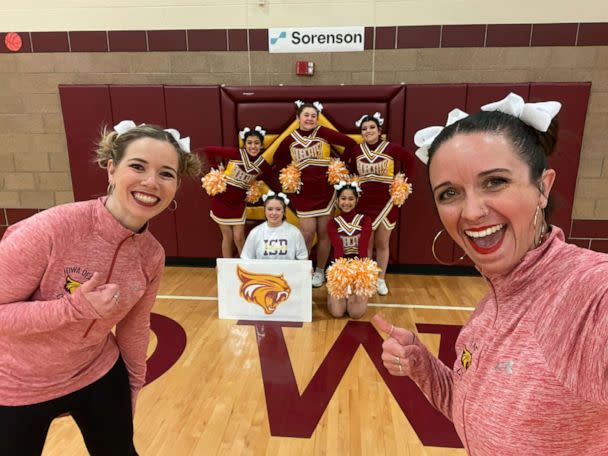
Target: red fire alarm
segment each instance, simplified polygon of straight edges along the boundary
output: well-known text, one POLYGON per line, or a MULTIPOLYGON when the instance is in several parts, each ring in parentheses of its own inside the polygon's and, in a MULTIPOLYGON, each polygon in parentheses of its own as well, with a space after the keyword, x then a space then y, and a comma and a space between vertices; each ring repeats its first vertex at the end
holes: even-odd
POLYGON ((296 64, 296 75, 312 76, 314 73, 314 62, 310 61, 297 61, 296 64))

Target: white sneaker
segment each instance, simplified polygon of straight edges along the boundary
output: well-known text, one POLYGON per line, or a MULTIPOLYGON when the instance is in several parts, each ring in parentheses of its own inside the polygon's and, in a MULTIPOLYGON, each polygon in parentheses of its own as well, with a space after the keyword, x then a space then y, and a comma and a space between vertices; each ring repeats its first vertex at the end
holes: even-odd
POLYGON ((389 291, 389 290, 384 279, 378 279, 377 282, 377 291, 378 295, 383 296, 387 295, 389 291))
POLYGON ((324 284, 325 280, 325 271, 322 269, 317 268, 313 274, 312 279, 312 286, 316 288, 320 287, 324 284))

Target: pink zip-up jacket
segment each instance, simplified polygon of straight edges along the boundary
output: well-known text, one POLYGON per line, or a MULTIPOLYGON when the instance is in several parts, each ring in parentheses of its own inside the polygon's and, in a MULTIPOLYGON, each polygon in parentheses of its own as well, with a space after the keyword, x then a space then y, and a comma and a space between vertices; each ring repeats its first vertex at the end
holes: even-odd
POLYGON ((438 410, 452 420, 468 453, 475 456, 567 455, 578 456, 608 455, 608 256, 565 243, 563 232, 554 226, 546 240, 537 248, 527 253, 519 265, 503 277, 487 277, 491 291, 480 303, 459 335, 456 345, 457 359, 452 370, 432 356, 420 342, 416 342, 421 349, 420 358, 416 360, 412 378, 438 410))
POLYGON ((149 340, 150 311, 154 303, 164 265, 164 250, 148 230, 136 234, 122 226, 104 206, 105 198, 58 206, 37 214, 8 228, 0 244, 0 405, 27 405, 54 399, 78 390, 98 380, 111 369, 121 353, 128 370, 133 403, 145 380, 147 347, 149 340), (101 318, 79 290, 78 285, 89 280, 94 272, 100 272, 107 282, 119 285, 120 297, 118 309, 110 318, 101 318), (116 326, 115 335, 110 331, 116 326))

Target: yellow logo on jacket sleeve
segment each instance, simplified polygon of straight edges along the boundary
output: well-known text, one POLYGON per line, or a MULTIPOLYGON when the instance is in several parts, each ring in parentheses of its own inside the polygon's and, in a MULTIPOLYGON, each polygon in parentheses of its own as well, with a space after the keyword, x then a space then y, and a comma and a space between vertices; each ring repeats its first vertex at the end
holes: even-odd
POLYGON ((66 277, 66 281, 64 285, 64 288, 68 293, 73 294, 78 287, 81 286, 81 283, 71 278, 69 274, 66 277))
POLYGON ((264 274, 249 272, 237 265, 237 275, 241 283, 240 292, 240 296, 248 302, 254 304, 261 306, 264 310, 265 314, 272 314, 281 303, 287 300, 290 295, 291 290, 283 275, 264 274))
POLYGON ((461 364, 467 371, 472 361, 472 355, 470 351, 465 347, 461 355, 461 364))

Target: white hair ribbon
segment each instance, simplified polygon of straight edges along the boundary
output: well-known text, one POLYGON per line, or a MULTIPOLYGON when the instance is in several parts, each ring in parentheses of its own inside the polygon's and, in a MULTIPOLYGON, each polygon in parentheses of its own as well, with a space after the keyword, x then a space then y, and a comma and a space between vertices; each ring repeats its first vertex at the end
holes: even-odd
POLYGON ((175 140, 177 142, 181 149, 187 153, 191 153, 190 146, 190 137, 187 137, 181 138, 180 132, 178 130, 171 128, 167 129, 163 129, 165 131, 171 135, 175 140))
POLYGON ((345 187, 349 187, 353 189, 354 189, 358 196, 361 192, 362 191, 358 183, 355 181, 349 183, 341 180, 341 181, 333 186, 336 191, 339 191, 345 187))
POLYGON ((367 114, 363 114, 355 123, 355 125, 357 128, 361 128, 362 123, 364 119, 368 117, 368 115, 367 114))
MULTIPOLYGON (((175 140, 183 151, 187 153, 191 153, 190 146, 190 137, 181 138, 180 132, 175 129, 170 128, 168 129, 164 129, 164 131, 170 134, 175 140)), ((125 133, 129 131, 134 128, 139 127, 131 120, 123 120, 113 127, 114 131, 115 131, 120 135, 125 133)), ((143 123, 138 126, 144 126, 147 125, 143 123)))
POLYGON ((262 196, 263 203, 264 202, 266 201, 268 197, 274 196, 277 193, 273 192, 275 191, 269 190, 266 194, 262 196))
POLYGON ((318 112, 322 112, 323 110, 323 105, 318 101, 316 101, 311 104, 316 108, 318 112))
POLYGON ((379 112, 375 112, 372 117, 376 119, 377 119, 378 122, 381 127, 384 123, 384 119, 381 117, 381 113, 379 112))
POLYGON ((487 104, 481 107, 481 111, 499 111, 513 116, 518 118, 523 122, 541 132, 547 132, 553 118, 557 115, 561 108, 561 102, 553 101, 534 103, 526 103, 522 97, 514 93, 509 93, 505 98, 499 101, 487 104))
POLYGON ((252 130, 248 127, 246 127, 241 131, 239 133, 239 137, 244 140, 245 138, 246 133, 247 133, 252 130))
POLYGON ((289 199, 284 193, 281 192, 276 195, 283 200, 285 204, 285 205, 289 205, 290 200, 289 199))
POLYGON ((306 104, 301 100, 297 100, 293 103, 295 104, 297 108, 299 108, 303 105, 306 104))
POLYGON ((116 131, 119 135, 125 133, 130 130, 137 127, 137 125, 131 120, 123 120, 113 127, 114 131, 116 131))
MULTIPOLYGON (((420 130, 415 133, 414 142, 418 147, 418 148, 415 154, 424 164, 428 164, 429 157, 428 154, 428 150, 435 139, 445 127, 439 126, 432 126, 420 130)), ((446 127, 464 118, 468 117, 467 113, 457 108, 449 112, 446 123, 446 127)))
POLYGON ((258 132, 263 136, 267 135, 266 134, 266 131, 262 129, 262 127, 258 125, 259 126, 257 126, 253 129, 258 132))

